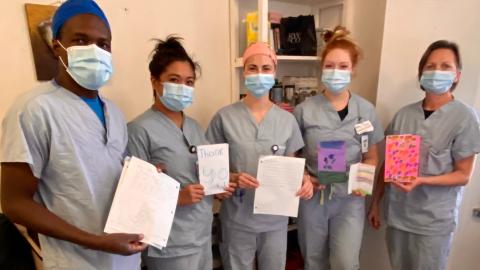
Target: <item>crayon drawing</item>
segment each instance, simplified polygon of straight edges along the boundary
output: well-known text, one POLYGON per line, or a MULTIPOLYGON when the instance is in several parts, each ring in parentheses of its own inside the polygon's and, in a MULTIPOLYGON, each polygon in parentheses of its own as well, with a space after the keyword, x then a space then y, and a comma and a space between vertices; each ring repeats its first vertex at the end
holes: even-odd
POLYGON ((388 182, 396 181, 401 182, 409 182, 418 177, 419 159, 421 137, 417 135, 408 135, 395 135, 387 136, 386 142, 385 165, 385 181, 388 182))

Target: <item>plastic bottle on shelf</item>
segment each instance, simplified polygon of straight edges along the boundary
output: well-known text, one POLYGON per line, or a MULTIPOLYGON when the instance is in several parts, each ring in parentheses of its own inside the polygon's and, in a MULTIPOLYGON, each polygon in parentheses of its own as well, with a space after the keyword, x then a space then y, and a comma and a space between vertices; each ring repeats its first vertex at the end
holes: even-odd
POLYGON ((279 82, 278 79, 275 79, 275 84, 270 91, 270 98, 272 101, 273 102, 277 104, 283 102, 284 98, 283 88, 282 83, 279 82))

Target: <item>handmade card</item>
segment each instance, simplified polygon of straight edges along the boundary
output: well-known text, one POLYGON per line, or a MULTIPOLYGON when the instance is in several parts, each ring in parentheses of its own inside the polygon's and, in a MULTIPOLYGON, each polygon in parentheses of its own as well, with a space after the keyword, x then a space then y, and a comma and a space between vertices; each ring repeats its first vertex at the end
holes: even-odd
POLYGON ((205 190, 205 195, 217 194, 225 192, 225 188, 229 186, 229 153, 228 144, 214 144, 210 145, 202 145, 197 147, 197 151, 199 171, 199 179, 205 190))
POLYGON ((409 182, 418 177, 421 137, 417 135, 406 134, 404 135, 388 135, 386 141, 385 164, 385 175, 384 173, 385 182, 409 182))
POLYGON ((335 183, 344 182, 348 181, 346 170, 346 145, 345 141, 327 141, 323 142, 319 142, 317 146, 318 168, 318 173, 317 178, 321 184, 330 184, 335 183))
POLYGON ((348 195, 355 191, 364 196, 368 195, 372 195, 374 181, 375 175, 375 166, 361 163, 357 163, 350 166, 349 178, 348 189, 348 195))

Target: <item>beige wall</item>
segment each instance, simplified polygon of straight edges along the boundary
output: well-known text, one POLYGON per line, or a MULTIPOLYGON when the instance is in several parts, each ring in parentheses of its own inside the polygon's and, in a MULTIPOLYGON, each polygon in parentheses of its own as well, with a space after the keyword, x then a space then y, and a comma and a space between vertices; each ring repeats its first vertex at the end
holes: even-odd
MULTIPOLYGON (((187 49, 202 66, 203 74, 197 83, 194 105, 186 111, 205 126, 216 110, 230 102, 229 44, 228 1, 220 0, 185 0, 167 1, 145 0, 141 1, 123 0, 98 0, 110 21, 113 34, 113 53, 115 73, 111 82, 102 90, 103 94, 112 99, 119 105, 129 120, 144 111, 152 102, 148 68, 148 57, 154 45, 150 38, 163 38, 172 32, 184 37, 184 43, 187 49)), ((5 112, 19 94, 30 89, 39 83, 35 79, 33 62, 24 9, 24 1, 10 0, 3 3, 0 30, 3 34, 3 45, 0 53, 2 62, 0 81, 2 88, 0 92, 0 119, 4 116, 5 112)), ((51 0, 32 0, 31 3, 47 4, 55 2, 51 0)))
MULTIPOLYGON (((186 112, 195 118, 205 127, 214 113, 221 107, 231 102, 230 81, 229 30, 229 13, 228 0, 180 0, 170 1, 144 0, 140 1, 126 0, 97 0, 104 10, 112 26, 113 40, 112 44, 115 74, 108 86, 102 89, 102 93, 118 104, 129 121, 150 106, 152 99, 148 68, 148 57, 154 45, 150 38, 163 38, 173 32, 185 38, 184 43, 187 49, 202 66, 203 74, 197 82, 194 103, 186 112)), ((2 48, 0 55, 2 62, 0 69, 0 118, 1 120, 17 96, 37 85, 33 61, 24 8, 25 0, 10 0, 2 2, 2 15, 0 19, 0 33, 2 33, 2 48)), ((29 3, 50 4, 54 0, 30 0, 29 3)))
POLYGON ((376 100, 378 79, 379 70, 385 14, 386 0, 345 0, 347 4, 345 13, 346 25, 350 30, 354 39, 358 44, 362 51, 362 57, 357 66, 352 83, 352 87, 353 91, 375 104, 376 100))

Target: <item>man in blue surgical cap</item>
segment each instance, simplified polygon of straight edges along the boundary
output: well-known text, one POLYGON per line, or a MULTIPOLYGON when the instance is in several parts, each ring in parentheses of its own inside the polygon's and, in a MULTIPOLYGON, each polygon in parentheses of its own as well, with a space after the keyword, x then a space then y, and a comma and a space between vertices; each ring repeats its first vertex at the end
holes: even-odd
POLYGON ((98 91, 112 76, 111 45, 111 32, 107 17, 93 0, 69 0, 59 7, 54 16, 52 24, 54 52, 59 61, 59 71, 55 79, 41 85, 19 98, 11 108, 3 121, 0 153, 2 188, 1 199, 4 213, 12 221, 23 225, 39 233, 43 259, 44 269, 140 269, 139 252, 147 247, 141 241, 144 236, 135 234, 104 234, 103 230, 122 167, 122 159, 127 142, 126 125, 122 114, 112 102, 99 95, 98 91))

